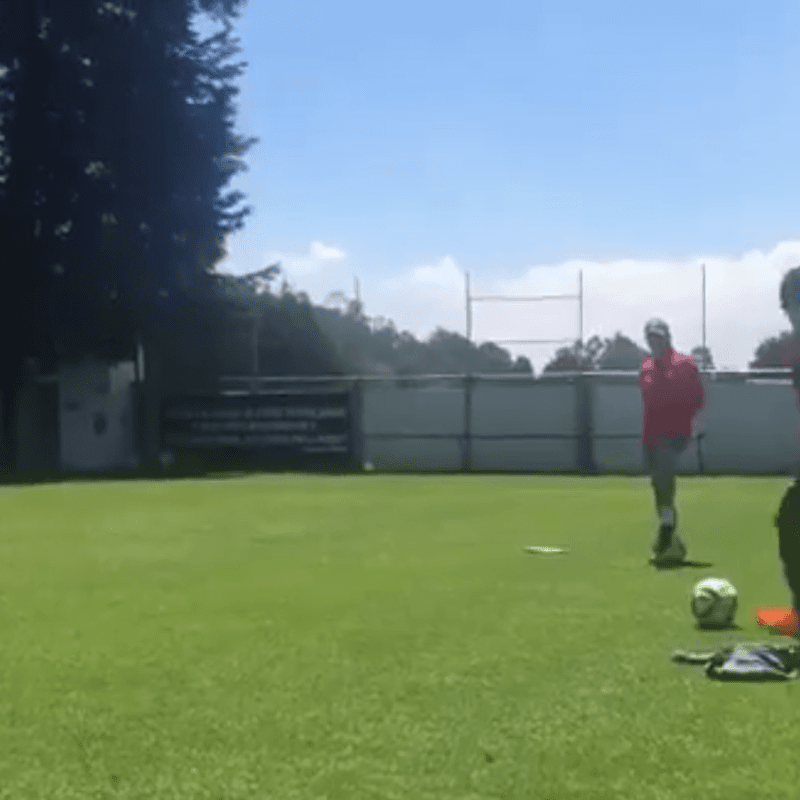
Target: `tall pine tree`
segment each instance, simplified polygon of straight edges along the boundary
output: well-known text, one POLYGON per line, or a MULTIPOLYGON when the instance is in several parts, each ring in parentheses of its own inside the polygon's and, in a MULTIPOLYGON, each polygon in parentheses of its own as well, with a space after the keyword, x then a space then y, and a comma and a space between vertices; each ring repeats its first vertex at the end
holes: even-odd
POLYGON ((0 333, 14 346, 5 348, 0 361, 0 381, 6 442, 12 437, 14 395, 27 356, 68 358, 89 355, 115 359, 131 352, 136 333, 145 329, 152 338, 170 339, 186 320, 188 295, 207 292, 213 282, 203 280, 221 254, 225 235, 240 227, 249 209, 235 209, 242 195, 223 191, 251 143, 232 131, 235 89, 230 83, 245 66, 224 63, 237 51, 226 15, 238 9, 238 2, 207 2, 202 5, 228 23, 221 33, 202 43, 188 24, 197 6, 187 0, 144 0, 114 4, 97 0, 21 0, 0 5, 0 63, 6 68, 0 88, 0 129, 4 160, 0 167, 0 232, 4 241, 4 290, 0 316, 0 333))

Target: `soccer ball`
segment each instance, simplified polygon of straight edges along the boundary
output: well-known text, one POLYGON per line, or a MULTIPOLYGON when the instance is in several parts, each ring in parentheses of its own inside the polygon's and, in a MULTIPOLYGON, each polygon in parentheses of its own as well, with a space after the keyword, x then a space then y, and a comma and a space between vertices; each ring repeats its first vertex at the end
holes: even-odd
POLYGON ((700 627, 708 628, 729 626, 733 621, 738 605, 738 594, 736 589, 729 580, 718 578, 707 578, 697 583, 692 590, 691 605, 691 610, 700 627))

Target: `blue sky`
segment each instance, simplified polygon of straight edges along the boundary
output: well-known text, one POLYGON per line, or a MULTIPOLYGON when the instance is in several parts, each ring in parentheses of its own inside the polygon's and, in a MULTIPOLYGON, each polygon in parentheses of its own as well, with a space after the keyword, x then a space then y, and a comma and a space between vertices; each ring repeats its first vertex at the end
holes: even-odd
MULTIPOLYGON (((642 342, 641 326, 648 317, 661 314, 672 323, 677 347, 687 350, 701 341, 700 262, 707 265, 708 343, 720 366, 744 366, 760 340, 785 328, 776 304, 777 283, 784 268, 800 263, 799 145, 800 115, 800 7, 794 2, 557 0, 475 4, 409 1, 401 5, 354 2, 250 2, 235 25, 249 67, 241 78, 237 129, 261 139, 246 156, 251 169, 232 183, 255 209, 243 231, 230 238, 221 271, 244 273, 280 259, 291 284, 321 303, 335 289, 353 295, 356 276, 368 315, 387 317, 423 338, 438 325, 464 332, 464 272, 470 273, 475 293, 524 295, 575 292, 580 268, 584 273, 584 334, 612 335, 618 329, 642 342)), ((475 306, 475 339, 577 338, 577 303, 557 302, 475 306)), ((509 348, 527 354, 540 369, 556 345, 509 348)))

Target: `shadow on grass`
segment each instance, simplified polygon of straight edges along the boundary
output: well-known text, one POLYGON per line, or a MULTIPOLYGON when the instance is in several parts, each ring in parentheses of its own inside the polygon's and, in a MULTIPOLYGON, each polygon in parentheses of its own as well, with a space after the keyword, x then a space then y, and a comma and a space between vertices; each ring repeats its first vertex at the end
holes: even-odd
MULTIPOLYGON (((220 465, 212 467, 192 464, 174 465, 165 469, 159 466, 145 467, 133 469, 84 472, 80 471, 0 471, 0 486, 47 484, 71 482, 91 482, 144 481, 201 478, 233 479, 245 476, 284 474, 290 473, 327 476, 340 475, 362 475, 366 473, 360 464, 330 466, 323 461, 314 462, 298 461, 297 463, 220 465)), ((590 471, 562 470, 512 470, 446 469, 381 468, 367 474, 389 476, 462 476, 572 478, 605 480, 611 478, 647 478, 642 472, 619 473, 594 473, 590 471)), ((706 568, 714 565, 688 561, 677 565, 664 565, 658 569, 672 569, 684 567, 706 568)), ((697 475, 691 473, 681 477, 741 477, 742 473, 705 473, 697 475)), ((759 473, 756 477, 784 476, 788 473, 759 473)))
POLYGON ((360 462, 344 464, 339 460, 334 465, 330 459, 300 459, 276 462, 254 460, 241 462, 202 464, 190 458, 164 468, 157 464, 138 468, 97 471, 59 470, 41 471, 19 470, 0 470, 0 486, 20 485, 53 484, 71 482, 97 482, 142 481, 209 478, 218 479, 233 479, 247 476, 285 474, 302 474, 326 476, 345 475, 417 476, 426 477, 440 476, 537 477, 584 478, 591 477, 616 477, 602 475, 596 476, 571 470, 543 471, 517 470, 504 470, 442 469, 382 468, 366 472, 360 462))
POLYGON ((714 564, 710 562, 706 562, 686 560, 685 561, 665 564, 653 564, 654 568, 659 571, 676 570, 687 568, 704 569, 712 568, 714 564))
POLYGON ((97 472, 68 471, 58 472, 28 472, 0 473, 0 486, 17 486, 68 483, 73 482, 102 482, 173 480, 198 479, 234 479, 262 475, 296 474, 323 475, 328 476, 361 474, 361 470, 350 468, 329 468, 318 466, 310 468, 297 465, 283 465, 274 467, 204 468, 166 469, 156 468, 97 472))
POLYGON ((695 630, 704 633, 712 633, 724 631, 743 631, 744 629, 739 625, 734 623, 732 624, 718 626, 708 625, 702 626, 698 624, 694 625, 695 630))

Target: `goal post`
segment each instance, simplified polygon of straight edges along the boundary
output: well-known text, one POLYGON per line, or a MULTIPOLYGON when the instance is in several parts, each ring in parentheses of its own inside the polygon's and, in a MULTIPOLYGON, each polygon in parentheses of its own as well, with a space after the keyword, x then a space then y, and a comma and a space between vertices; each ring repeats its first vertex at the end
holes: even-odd
MULTIPOLYGON (((534 302, 550 300, 578 300, 578 341, 583 347, 583 273, 580 269, 578 277, 578 294, 522 296, 511 296, 493 295, 475 296, 471 294, 470 277, 470 272, 465 272, 466 318, 466 338, 471 344, 473 340, 472 322, 473 304, 477 302, 534 302)), ((557 344, 574 343, 574 339, 515 339, 511 340, 493 340, 496 345, 544 344, 557 344)))

